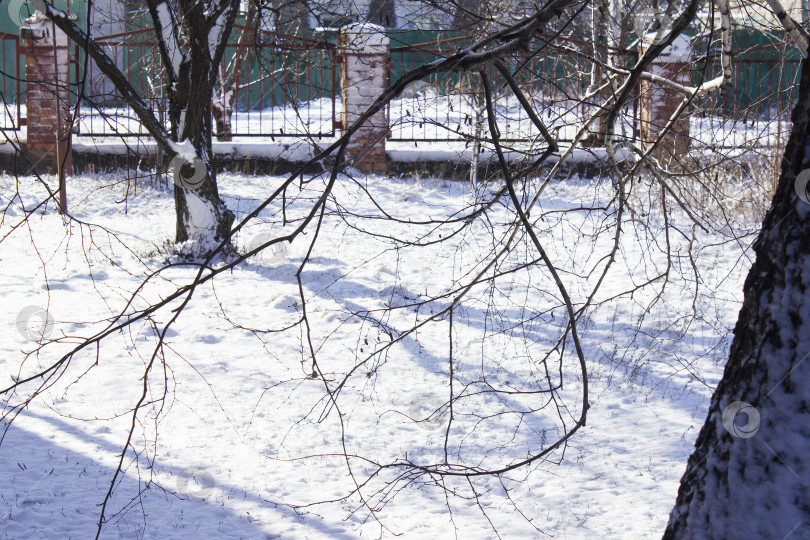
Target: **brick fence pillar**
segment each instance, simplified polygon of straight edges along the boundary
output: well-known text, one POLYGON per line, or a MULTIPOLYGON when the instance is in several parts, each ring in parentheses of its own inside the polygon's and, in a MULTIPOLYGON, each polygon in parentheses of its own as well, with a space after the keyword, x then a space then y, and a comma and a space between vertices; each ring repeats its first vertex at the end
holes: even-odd
POLYGON ((68 44, 67 36, 39 13, 26 20, 20 31, 26 58, 25 76, 26 84, 27 134, 26 150, 28 158, 37 172, 57 173, 59 163, 65 163, 64 172, 69 173, 72 166, 72 154, 69 143, 70 107, 68 81, 69 83, 68 44))
MULTIPOLYGON (((684 94, 656 83, 642 80, 640 86, 640 126, 643 149, 647 150, 652 146, 669 121, 672 115, 685 99, 684 94)), ((691 42, 686 36, 680 36, 650 65, 648 72, 687 87, 692 87, 691 42)), ((650 155, 664 165, 674 164, 688 153, 690 137, 690 114, 688 106, 678 118, 650 155)), ((640 54, 643 54, 646 43, 642 43, 640 54)))
MULTIPOLYGON (((356 23, 341 29, 339 44, 343 60, 341 74, 341 97, 343 109, 341 119, 344 130, 349 127, 386 88, 388 51, 389 38, 385 34, 384 28, 368 23, 356 23)), ((386 107, 367 120, 363 127, 355 133, 347 148, 347 153, 356 168, 367 173, 384 173, 387 167, 385 143, 389 128, 386 107)))

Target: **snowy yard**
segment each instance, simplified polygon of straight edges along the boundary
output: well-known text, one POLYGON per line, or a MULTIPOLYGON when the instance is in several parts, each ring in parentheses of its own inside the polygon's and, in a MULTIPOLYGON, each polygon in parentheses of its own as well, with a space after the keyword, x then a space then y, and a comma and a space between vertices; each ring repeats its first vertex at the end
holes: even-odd
MULTIPOLYGON (((401 533, 403 538, 661 538, 679 482, 725 362, 749 264, 752 223, 738 223, 739 230, 703 235, 690 247, 703 281, 697 287, 687 258, 688 234, 664 237, 659 206, 642 198, 624 221, 617 261, 579 325, 590 385, 588 424, 549 457, 501 475, 445 480, 394 466, 377 470, 373 464, 437 464, 447 451, 450 463, 491 469, 523 459, 555 441, 579 416, 583 380, 569 342, 561 359, 552 352, 567 318, 552 280, 540 264, 521 269, 519 263, 537 256, 522 238, 503 261, 497 287, 477 286, 455 309, 452 329, 448 317, 429 318, 449 303, 443 295, 476 271, 507 234, 513 212, 505 201, 463 227, 429 222, 469 211, 485 193, 472 194, 469 184, 438 179, 341 177, 327 206, 316 244, 301 277, 313 349, 326 382, 313 377, 296 274, 315 229, 285 250, 265 252, 201 285, 170 330, 150 375, 147 396, 123 462, 124 473, 107 506, 102 538, 392 538, 401 533), (453 428, 447 433, 449 376, 457 386, 453 428), (674 254, 669 281, 657 302, 667 261, 662 248, 668 241, 674 254), (338 415, 326 396, 342 382, 338 415), (395 244, 392 237, 424 242, 424 248, 395 244), (563 386, 550 393, 537 389, 559 381, 563 386), (398 333, 424 322, 414 334, 398 333), (398 219, 381 220, 384 211, 398 219)), ((51 203, 37 210, 23 226, 19 198, 8 206, 0 231, 0 273, 4 300, 0 308, 6 326, 0 359, 1 387, 51 364, 85 338, 103 329, 135 293, 132 309, 142 308, 193 280, 200 268, 184 263, 165 268, 138 290, 145 278, 171 260, 164 243, 175 235, 172 191, 142 180, 136 187, 121 173, 70 178, 69 193, 74 222, 65 223, 51 203), (26 358, 37 346, 36 331, 54 342, 26 358), (53 324, 42 325, 45 309, 53 324)), ((155 344, 153 325, 162 330, 180 302, 76 355, 60 380, 20 413, 0 445, 0 538, 92 538, 102 504, 123 448, 155 344)), ((571 177, 550 183, 531 218, 556 266, 575 269, 561 275, 577 307, 585 301, 612 246, 614 211, 593 210, 612 198, 611 180, 571 177)), ((286 227, 278 204, 262 212, 261 221, 238 234, 240 250, 290 230, 323 186, 316 178, 288 202, 286 227)), ((220 192, 239 220, 265 199, 283 179, 221 174, 220 192)), ((36 179, 0 176, 5 207, 16 189, 29 209, 47 195, 36 179)), ((689 221, 673 209, 674 225, 688 233, 689 221)), ((24 393, 4 397, 6 407, 19 403, 24 393)))

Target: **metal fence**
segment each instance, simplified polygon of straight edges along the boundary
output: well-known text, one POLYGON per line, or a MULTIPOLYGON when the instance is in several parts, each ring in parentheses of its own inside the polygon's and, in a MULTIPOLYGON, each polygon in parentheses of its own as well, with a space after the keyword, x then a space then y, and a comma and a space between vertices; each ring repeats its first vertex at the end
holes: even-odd
MULTIPOLYGON (((228 67, 240 51, 245 57, 241 78, 235 81, 230 135, 238 137, 333 136, 336 111, 335 45, 327 42, 261 31, 255 43, 246 44, 228 43, 223 64, 228 67)), ((149 105, 159 120, 168 128, 168 98, 165 92, 165 76, 153 29, 143 29, 95 39, 114 61, 141 98, 149 105)), ((146 135, 146 131, 108 78, 104 76, 93 62, 88 62, 84 77, 79 78, 79 111, 77 115, 80 135, 100 137, 110 136, 127 137, 146 135)), ((219 90, 212 98, 225 104, 227 93, 219 90)))
MULTIPOLYGON (((242 78, 238 81, 231 121, 231 132, 233 137, 333 137, 339 108, 336 45, 328 41, 261 31, 253 44, 238 45, 236 37, 243 28, 237 26, 224 58, 226 67, 242 49, 247 48, 242 78)), ((734 85, 725 92, 716 92, 692 101, 692 117, 751 120, 747 134, 761 125, 781 133, 795 99, 800 61, 781 43, 752 46, 733 58, 734 85), (768 123, 776 119, 775 129, 768 123)), ((392 141, 468 141, 486 132, 485 107, 477 74, 439 73, 408 87, 388 108, 392 141)), ((589 60, 570 52, 571 47, 587 51, 590 45, 571 41, 566 49, 548 46, 536 52, 514 55, 507 60, 507 66, 552 131, 561 141, 569 141, 598 103, 583 103, 578 99, 589 85, 589 60)), ((75 82, 74 106, 78 101, 79 134, 100 137, 127 137, 147 135, 145 129, 107 78, 89 61, 85 71, 81 50, 73 44, 71 76, 75 82)), ((168 124, 163 68, 151 27, 97 39, 164 125, 168 124)), ((17 35, 0 33, 3 111, 0 126, 6 130, 18 130, 26 123, 24 68, 24 51, 17 35)), ((393 81, 406 71, 457 52, 470 38, 436 33, 443 39, 390 48, 389 80, 393 81)), ((504 140, 530 140, 540 135, 496 71, 489 69, 494 88, 497 123, 504 140)), ((719 59, 713 50, 706 62, 696 61, 693 66, 693 85, 720 74, 719 59)), ((626 109, 617 128, 632 137, 637 134, 638 118, 635 102, 626 109)), ((628 67, 637 61, 635 52, 609 51, 628 67)), ((733 137, 719 141, 714 135, 710 141, 732 144, 733 137)), ((417 39, 429 39, 430 35, 422 31, 417 39)), ((767 144, 771 137, 763 132, 762 143, 767 144)), ((695 57, 706 58, 699 50, 695 57)), ((561 43, 559 36, 550 42, 561 43)))
MULTIPOLYGON (((431 75, 427 80, 411 84, 399 98, 390 103, 388 112, 391 125, 390 141, 464 141, 481 137, 487 126, 485 103, 478 74, 449 72, 431 75)), ((550 131, 561 141, 571 141, 584 121, 600 104, 581 100, 589 83, 590 65, 586 59, 563 49, 547 46, 540 50, 514 55, 505 60, 506 66, 525 95, 544 115, 543 119, 550 131)), ((494 67, 487 67, 487 76, 492 81, 493 103, 498 128, 504 141, 529 141, 541 135, 508 87, 506 81, 494 67)), ((390 49, 389 80, 394 81, 401 75, 414 68, 451 55, 467 43, 469 37, 457 37, 438 41, 390 49)), ((630 105, 622 116, 619 127, 632 136, 638 131, 637 107, 630 105)), ((613 55, 621 65, 628 66, 635 61, 635 53, 610 49, 607 53, 613 55)), ((579 42, 563 40, 568 45, 584 46, 579 42)))
MULTIPOLYGON (((768 145, 773 137, 767 133, 784 131, 796 94, 799 72, 799 61, 783 43, 752 46, 732 58, 733 85, 724 92, 713 92, 691 102, 692 115, 698 118, 712 117, 726 125, 729 120, 744 119, 750 122, 745 138, 760 130, 759 142, 768 145)), ((391 130, 390 141, 464 141, 476 138, 486 131, 486 115, 477 75, 442 73, 411 85, 389 107, 391 130)), ((601 103, 580 101, 588 86, 591 62, 583 56, 572 53, 570 49, 589 50, 590 46, 581 42, 555 37, 553 46, 548 46, 539 52, 516 55, 509 59, 508 66, 527 96, 543 114, 543 120, 561 142, 571 141, 584 122, 601 103), (568 48, 556 47, 560 42, 568 48)), ((488 73, 493 85, 497 123, 503 140, 523 141, 535 138, 540 134, 522 110, 498 73, 489 68, 488 73)), ((389 78, 392 82, 408 71, 426 63, 450 56, 469 42, 467 37, 454 37, 449 39, 391 48, 389 78)), ((721 74, 719 55, 713 53, 707 56, 696 50, 692 79, 694 87, 721 74)), ((615 128, 617 133, 630 137, 638 136, 638 106, 635 100, 623 112, 615 128)), ((635 51, 608 50, 616 63, 629 68, 639 59, 635 51)), ((704 122, 695 127, 700 130, 704 122)))
POLYGON ((0 32, 0 53, 2 60, 2 83, 0 100, 2 101, 2 112, 0 116, 0 127, 5 130, 18 131, 25 122, 24 113, 24 101, 23 97, 24 89, 24 75, 23 60, 19 37, 13 34, 4 33, 0 32))
MULTIPOLYGON (((768 148, 779 148, 787 140, 791 126, 790 115, 796 100, 800 71, 800 65, 795 53, 783 42, 750 47, 739 52, 732 60, 732 85, 720 92, 712 92, 697 98, 691 104, 691 137, 695 148, 703 146, 713 149, 768 148)), ((697 53, 693 68, 692 84, 696 86, 721 75, 719 53, 713 51, 710 55, 697 53)))
MULTIPOLYGON (((800 61, 792 50, 783 43, 776 43, 748 48, 737 53, 732 59, 732 85, 724 92, 709 94, 693 103, 695 109, 708 111, 730 117, 756 117, 763 120, 770 120, 789 112, 797 96, 800 67, 800 61)), ((695 86, 721 75, 722 70, 718 53, 714 52, 708 55, 696 54, 697 59, 693 65, 693 82, 695 86)))
MULTIPOLYGON (((240 52, 247 52, 246 62, 235 98, 232 120, 232 131, 235 136, 303 136, 330 137, 334 135, 336 120, 336 98, 338 90, 338 78, 336 72, 336 46, 331 42, 265 31, 259 31, 257 43, 242 45, 232 43, 226 48, 225 65, 229 65, 240 52)), ((235 27, 240 31, 254 32, 253 28, 235 27)))
MULTIPOLYGON (((87 68, 79 73, 71 73, 76 81, 76 92, 74 102, 78 102, 77 120, 79 135, 129 137, 149 134, 110 80, 101 72, 94 62, 87 60, 87 68)), ((154 32, 144 29, 96 38, 96 42, 110 57, 142 100, 147 104, 168 130, 168 120, 166 116, 167 99, 164 93, 164 73, 158 47, 154 40, 154 32)), ((85 58, 81 54, 80 66, 85 66, 85 58)))

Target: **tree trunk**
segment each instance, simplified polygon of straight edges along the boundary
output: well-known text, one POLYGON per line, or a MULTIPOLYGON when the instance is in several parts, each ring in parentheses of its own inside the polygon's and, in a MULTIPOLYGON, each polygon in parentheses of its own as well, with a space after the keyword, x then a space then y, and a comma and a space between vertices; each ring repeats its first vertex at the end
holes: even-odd
POLYGON ((235 53, 228 67, 221 69, 219 84, 219 95, 214 97, 213 110, 216 127, 216 136, 219 141, 232 141, 232 118, 233 108, 242 79, 242 73, 249 53, 255 46, 255 39, 257 32, 258 16, 259 12, 256 1, 250 0, 243 27, 240 32, 235 53))
MULTIPOLYGON (((599 61, 591 64, 590 83, 586 91, 589 94, 595 92, 602 82, 602 72, 601 65, 607 61, 607 53, 605 46, 609 42, 603 42, 607 36, 608 26, 608 0, 599 0, 591 9, 591 25, 592 51, 593 57, 599 61)), ((598 105, 590 107, 591 113, 597 117, 591 125, 590 131, 582 144, 587 147, 604 147, 606 138, 608 125, 607 118, 610 109, 603 109, 598 104, 602 101, 595 95, 590 101, 598 105)))
POLYGON ((193 240, 196 244, 189 253, 193 255, 206 255, 229 234, 234 218, 218 195, 215 171, 212 165, 211 128, 211 100, 215 81, 215 69, 220 65, 239 5, 239 0, 219 0, 215 5, 195 0, 179 0, 175 3, 164 0, 147 0, 159 49, 168 78, 169 116, 171 127, 168 133, 147 104, 138 94, 112 58, 65 13, 44 2, 39 6, 45 15, 75 43, 84 49, 97 66, 112 82, 146 129, 171 159, 174 170, 176 213, 176 239, 177 243, 193 240), (178 20, 183 20, 191 56, 183 53, 179 38, 178 20), (183 15, 179 18, 173 9, 177 9, 183 15))
POLYGON ((219 197, 215 170, 212 163, 213 154, 211 141, 212 127, 211 93, 198 90, 213 87, 211 59, 208 54, 207 33, 190 33, 190 49, 189 62, 181 71, 180 83, 175 96, 176 102, 171 109, 180 110, 177 128, 180 140, 190 141, 199 160, 190 163, 182 156, 177 156, 174 168, 174 193, 177 217, 176 224, 176 242, 180 243, 189 240, 200 242, 199 248, 202 254, 211 249, 229 234, 235 217, 219 197))
POLYGON ((371 0, 369 4, 367 16, 367 21, 371 23, 386 27, 396 27, 396 21, 395 4, 394 0, 371 0))
POLYGON ((708 415, 686 469, 664 538, 810 538, 810 461, 807 456, 810 445, 810 277, 810 205, 798 198, 795 183, 796 175, 810 166, 810 61, 803 60, 798 101, 793 112, 793 127, 782 161, 782 170, 774 199, 755 245, 756 259, 744 284, 744 301, 734 332, 734 337, 724 374, 713 396, 708 415))

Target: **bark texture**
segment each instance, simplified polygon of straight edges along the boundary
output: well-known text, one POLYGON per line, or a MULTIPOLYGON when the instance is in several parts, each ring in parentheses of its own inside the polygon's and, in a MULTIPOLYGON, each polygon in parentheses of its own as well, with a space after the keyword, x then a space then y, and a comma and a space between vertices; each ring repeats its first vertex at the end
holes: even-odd
POLYGON ((793 127, 783 158, 779 184, 755 245, 756 258, 744 285, 744 301, 734 332, 734 338, 723 377, 714 393, 708 415, 682 478, 676 504, 664 535, 664 539, 741 538, 810 538, 810 460, 807 455, 810 444, 810 365, 810 205, 800 200, 795 187, 796 174, 810 166, 810 65, 806 59, 802 65, 799 98, 792 115, 793 127), (736 423, 731 423, 734 402, 744 402, 753 406, 736 415, 736 423))
MULTIPOLYGON (((174 196, 177 215, 175 241, 179 243, 191 240, 202 242, 203 253, 229 235, 235 217, 219 196, 215 170, 212 163, 212 96, 225 46, 233 26, 239 0, 229 0, 211 13, 204 3, 185 0, 179 3, 180 14, 187 30, 188 50, 180 66, 174 91, 169 92, 169 108, 174 140, 191 142, 199 161, 191 165, 205 168, 204 176, 200 181, 187 184, 175 174, 174 196), (212 34, 218 37, 212 40, 212 34)), ((193 170, 185 173, 193 175, 202 175, 200 171, 193 170)), ((164 56, 169 67, 168 55, 164 56)))

